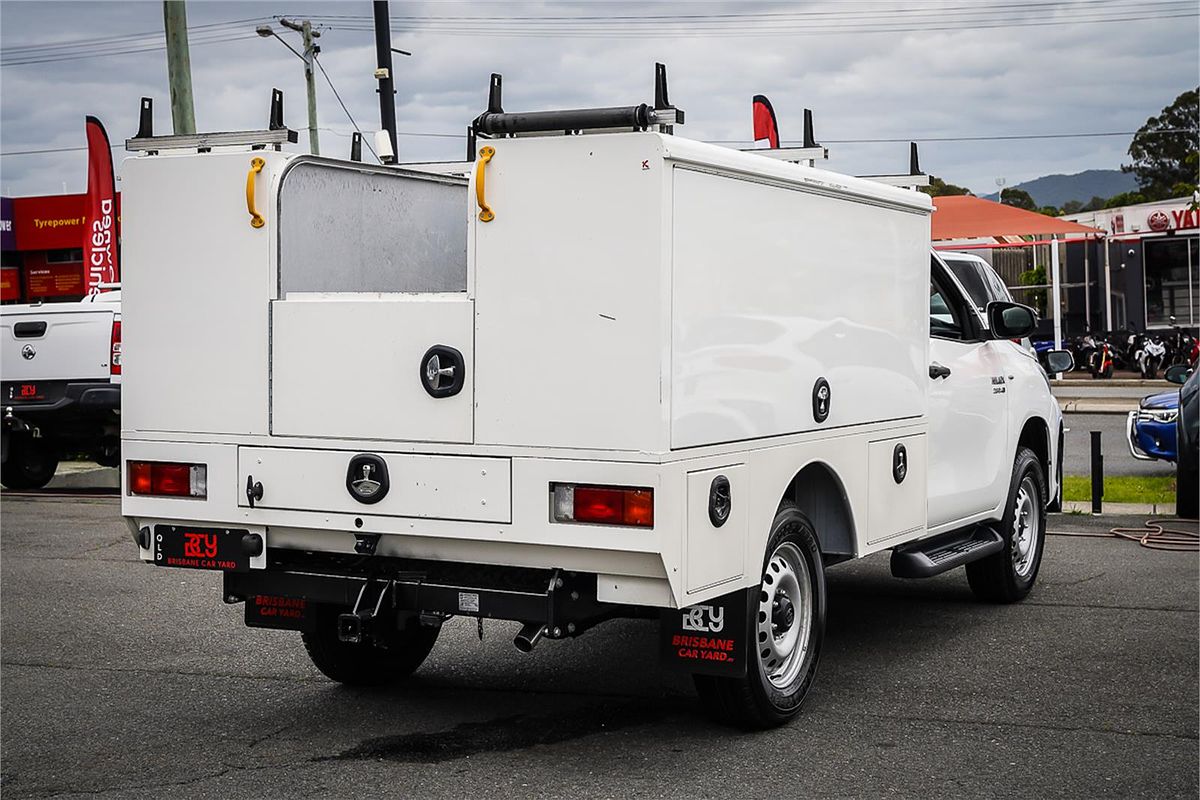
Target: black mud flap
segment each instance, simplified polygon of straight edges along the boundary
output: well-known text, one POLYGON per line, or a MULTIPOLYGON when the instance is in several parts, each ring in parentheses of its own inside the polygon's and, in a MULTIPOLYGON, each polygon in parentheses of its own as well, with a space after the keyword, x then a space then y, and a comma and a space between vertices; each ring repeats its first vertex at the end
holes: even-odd
POLYGON ((304 598, 289 597, 272 595, 255 595, 247 598, 245 602, 245 624, 250 627, 308 631, 314 627, 315 617, 313 604, 304 598))
POLYGON ((728 677, 742 677, 746 676, 749 637, 753 635, 750 628, 747 608, 753 589, 747 588, 714 599, 708 602, 679 609, 663 609, 660 625, 661 657, 664 666, 691 673, 728 677))

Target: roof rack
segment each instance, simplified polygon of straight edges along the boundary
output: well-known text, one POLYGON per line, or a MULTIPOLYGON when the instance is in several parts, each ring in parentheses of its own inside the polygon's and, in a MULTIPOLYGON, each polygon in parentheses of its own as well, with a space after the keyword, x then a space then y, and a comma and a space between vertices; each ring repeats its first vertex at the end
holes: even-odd
POLYGON ((908 174, 888 175, 864 175, 859 177, 892 186, 914 190, 920 187, 931 185, 929 176, 920 170, 917 144, 910 141, 910 165, 908 174))
POLYGON ((584 132, 613 129, 640 130, 656 128, 663 133, 673 133, 674 124, 684 124, 684 112, 669 103, 666 69, 663 63, 655 63, 655 103, 653 107, 644 103, 628 106, 531 112, 504 112, 502 106, 502 76, 496 72, 491 75, 488 108, 472 122, 467 131, 467 161, 475 161, 476 138, 494 138, 533 134, 576 135, 584 132))
POLYGON ((268 147, 278 151, 284 143, 297 143, 298 137, 297 132, 286 127, 283 121, 283 92, 273 88, 268 129, 251 131, 220 132, 159 136, 153 136, 153 100, 148 97, 141 98, 139 129, 134 137, 126 140, 126 150, 133 152, 157 153, 161 150, 184 149, 195 149, 199 152, 206 152, 216 147, 248 146, 252 149, 264 149, 268 147))

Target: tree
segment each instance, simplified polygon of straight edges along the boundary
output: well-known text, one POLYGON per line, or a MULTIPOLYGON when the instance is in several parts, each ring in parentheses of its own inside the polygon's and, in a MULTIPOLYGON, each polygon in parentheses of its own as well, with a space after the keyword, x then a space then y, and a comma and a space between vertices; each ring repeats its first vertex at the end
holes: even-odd
MULTIPOLYGON (((1021 286, 1045 286, 1048 282, 1045 267, 1040 266, 1023 271, 1018 276, 1018 281, 1021 286)), ((1041 317, 1045 317, 1048 298, 1046 288, 1026 290, 1026 301, 1035 308, 1041 317)))
POLYGON ((1071 200, 1064 203, 1061 209, 1061 214, 1068 215, 1077 213, 1084 210, 1084 205, 1081 201, 1075 200, 1071 200))
POLYGON ((1061 215, 1061 212, 1059 208, 1052 206, 1044 206, 1036 209, 1038 213, 1048 216, 1056 217, 1061 215))
POLYGON ((1190 195, 1200 183, 1200 144, 1200 89, 1184 92, 1157 116, 1149 118, 1134 136, 1128 151, 1133 163, 1122 166, 1122 171, 1134 173, 1143 195, 1150 201, 1190 195))
POLYGON ((1102 207, 1106 209, 1116 208, 1129 205, 1135 205, 1148 202, 1148 198, 1140 192, 1134 191, 1117 194, 1105 200, 1102 207))
POLYGON ((1001 201, 1003 204, 1031 211, 1036 211, 1038 207, 1034 200, 1027 191, 1017 188, 1011 188, 1003 191, 1001 201))
POLYGON ((972 194, 967 188, 947 183, 943 180, 935 176, 930 176, 930 185, 926 187, 921 187, 921 191, 926 193, 933 197, 946 196, 971 195, 972 194))

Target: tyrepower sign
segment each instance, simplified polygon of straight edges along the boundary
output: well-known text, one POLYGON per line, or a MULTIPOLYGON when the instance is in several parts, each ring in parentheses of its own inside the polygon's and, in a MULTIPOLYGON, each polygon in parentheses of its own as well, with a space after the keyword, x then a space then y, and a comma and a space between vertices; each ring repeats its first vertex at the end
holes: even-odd
MULTIPOLYGON (((82 194, 13 197, 13 227, 15 235, 15 249, 21 252, 84 248, 85 239, 86 195, 82 194)), ((121 204, 119 192, 115 199, 116 221, 119 229, 121 204)))

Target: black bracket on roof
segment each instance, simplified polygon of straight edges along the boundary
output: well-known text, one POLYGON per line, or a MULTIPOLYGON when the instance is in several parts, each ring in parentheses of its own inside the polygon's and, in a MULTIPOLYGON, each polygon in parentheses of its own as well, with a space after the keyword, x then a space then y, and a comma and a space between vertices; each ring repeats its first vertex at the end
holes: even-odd
POLYGON ((924 175, 920 168, 918 154, 918 148, 916 142, 910 142, 910 162, 909 175, 924 175))
POLYGON ((139 128, 134 138, 148 138, 153 136, 153 103, 152 98, 146 97, 141 97, 139 124, 139 128))
POLYGON ((822 146, 815 140, 813 129, 813 118, 812 111, 808 108, 804 109, 803 148, 814 148, 822 146))
POLYGON ((362 134, 356 131, 352 133, 352 138, 350 156, 350 161, 361 162, 362 160, 362 134))
POLYGON ((268 130, 280 130, 286 127, 283 120, 283 92, 277 88, 272 90, 272 94, 268 130))
POLYGON ((467 136, 467 161, 474 161, 476 141, 479 137, 489 138, 536 133, 559 133, 569 135, 591 130, 610 129, 645 130, 656 125, 662 133, 672 133, 674 124, 683 124, 684 112, 669 104, 665 65, 658 63, 655 72, 655 103, 654 108, 644 103, 632 106, 517 113, 504 112, 502 108, 502 75, 493 73, 490 81, 488 108, 471 123, 467 136))

